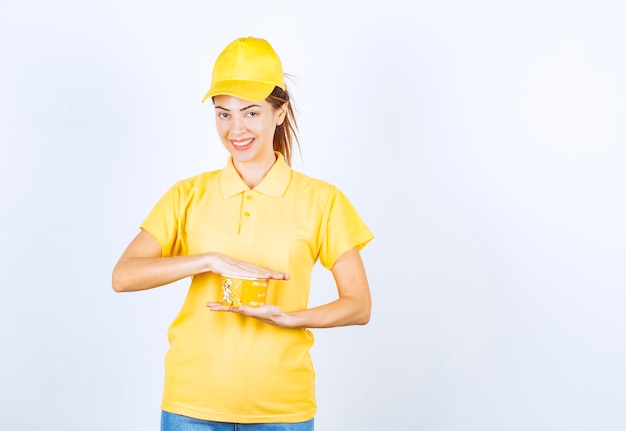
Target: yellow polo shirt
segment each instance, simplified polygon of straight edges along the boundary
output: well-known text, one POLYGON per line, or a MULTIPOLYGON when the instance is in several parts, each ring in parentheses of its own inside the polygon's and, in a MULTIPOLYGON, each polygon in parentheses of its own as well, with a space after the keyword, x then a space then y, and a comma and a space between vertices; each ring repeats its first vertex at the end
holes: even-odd
MULTIPOLYGON (((158 202, 141 226, 160 242, 163 257, 218 252, 291 274, 290 281, 270 281, 266 300, 288 312, 307 308, 312 269, 318 259, 329 270, 339 256, 354 247, 363 247, 374 237, 347 198, 333 185, 311 178, 291 169, 277 152, 277 161, 260 184, 251 189, 240 178, 230 158, 224 169, 206 173, 178 182, 158 202)), ((314 371, 309 352, 313 342, 313 334, 307 329, 282 329, 236 313, 213 312, 206 307, 207 302, 221 300, 221 279, 219 274, 205 273, 194 276, 182 308, 169 328, 168 339, 170 344, 165 361, 165 378, 162 410, 205 420, 245 423, 306 421, 314 417, 316 411, 314 371)))

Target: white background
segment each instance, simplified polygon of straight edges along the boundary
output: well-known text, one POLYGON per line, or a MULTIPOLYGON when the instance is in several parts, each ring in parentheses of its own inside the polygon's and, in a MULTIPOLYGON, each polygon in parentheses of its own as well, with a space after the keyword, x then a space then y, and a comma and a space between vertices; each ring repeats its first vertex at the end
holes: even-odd
MULTIPOLYGON (((4 430, 157 430, 167 328, 181 304, 189 280, 143 293, 115 294, 110 287, 111 269, 156 200, 176 180, 222 167, 227 157, 215 134, 210 105, 199 104, 209 84, 213 61, 224 46, 236 37, 252 35, 269 39, 282 58, 299 115, 303 150, 296 169, 336 184, 350 198, 377 237, 363 252, 374 298, 373 318, 368 326, 314 331, 319 409, 316 421, 318 431, 353 430, 626 430, 626 225, 626 54, 626 5, 620 1, 361 1, 357 2, 179 1, 4 1, 0 4, 0 266, 0 427, 4 430)), ((326 270, 316 270, 311 304, 332 299, 333 285, 326 270)))

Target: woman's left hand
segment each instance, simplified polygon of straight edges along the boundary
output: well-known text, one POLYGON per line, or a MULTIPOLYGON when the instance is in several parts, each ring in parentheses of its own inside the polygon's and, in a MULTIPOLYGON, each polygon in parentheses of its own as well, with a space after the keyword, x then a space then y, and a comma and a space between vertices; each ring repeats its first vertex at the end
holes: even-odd
POLYGON ((255 318, 266 323, 279 327, 289 328, 290 316, 279 307, 275 305, 266 304, 258 307, 254 307, 243 305, 239 307, 232 307, 224 305, 219 302, 210 302, 205 305, 212 311, 232 312, 255 318))

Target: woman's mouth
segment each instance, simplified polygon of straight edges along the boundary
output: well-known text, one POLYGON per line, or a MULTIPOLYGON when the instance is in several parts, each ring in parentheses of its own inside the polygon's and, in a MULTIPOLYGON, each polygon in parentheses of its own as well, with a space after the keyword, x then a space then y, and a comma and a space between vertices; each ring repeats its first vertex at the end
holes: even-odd
POLYGON ((235 149, 240 150, 245 150, 251 146, 254 140, 254 138, 248 138, 250 139, 242 140, 230 140, 231 143, 235 149))

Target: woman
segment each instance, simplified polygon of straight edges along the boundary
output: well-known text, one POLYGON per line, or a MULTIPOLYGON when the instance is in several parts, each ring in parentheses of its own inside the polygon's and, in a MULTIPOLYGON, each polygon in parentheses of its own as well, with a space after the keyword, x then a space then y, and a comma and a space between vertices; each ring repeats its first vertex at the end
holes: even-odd
POLYGON ((290 169, 296 124, 279 57, 267 41, 249 36, 232 41, 216 59, 210 88, 203 100, 213 99, 218 136, 230 154, 225 168, 177 182, 156 204, 113 270, 113 290, 120 292, 137 291, 157 287, 191 276, 191 285, 181 310, 169 328, 169 348, 166 357, 161 430, 312 430, 316 409, 313 368, 309 353, 314 338, 308 328, 323 328, 367 323, 370 315, 370 290, 359 250, 374 237, 345 196, 332 185, 290 169), (232 307, 221 305, 221 274, 270 279, 265 305, 232 307), (307 308, 312 269, 317 260, 332 272, 339 295, 335 301, 313 308, 307 308))

